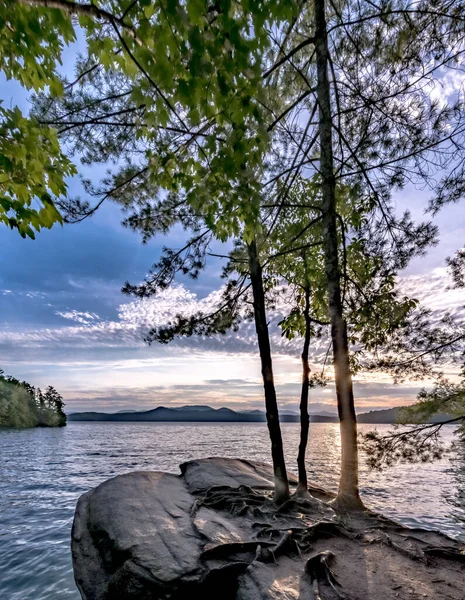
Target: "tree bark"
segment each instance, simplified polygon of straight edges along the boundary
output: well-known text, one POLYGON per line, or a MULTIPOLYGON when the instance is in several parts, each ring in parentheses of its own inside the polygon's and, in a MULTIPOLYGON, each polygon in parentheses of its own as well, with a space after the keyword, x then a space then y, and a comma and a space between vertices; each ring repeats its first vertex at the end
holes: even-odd
POLYGON ((327 283, 332 345, 338 412, 340 421, 341 443, 341 469, 338 494, 335 503, 343 508, 362 508, 358 485, 358 460, 357 429, 351 372, 350 367, 346 324, 343 318, 341 293, 337 230, 336 184, 334 172, 332 137, 332 124, 330 90, 328 75, 329 56, 325 10, 325 0, 315 0, 315 45, 317 72, 317 94, 319 109, 320 167, 322 179, 322 196, 325 268, 327 283))
POLYGON ((307 284, 305 291, 305 306, 304 310, 305 328, 304 344, 301 356, 302 362, 302 384, 300 404, 300 440, 297 461, 299 482, 297 491, 298 495, 304 495, 308 494, 308 482, 305 461, 306 452, 308 440, 309 426, 308 404, 310 371, 309 360, 309 352, 311 328, 310 313, 310 289, 307 284))
POLYGON ((261 360, 261 368, 264 390, 267 422, 271 443, 275 485, 275 492, 274 499, 277 504, 281 504, 289 499, 290 495, 284 456, 277 402, 272 365, 271 351, 268 327, 266 317, 265 298, 263 286, 262 271, 257 252, 256 242, 252 241, 248 246, 248 254, 251 284, 252 284, 254 313, 255 324, 261 360))

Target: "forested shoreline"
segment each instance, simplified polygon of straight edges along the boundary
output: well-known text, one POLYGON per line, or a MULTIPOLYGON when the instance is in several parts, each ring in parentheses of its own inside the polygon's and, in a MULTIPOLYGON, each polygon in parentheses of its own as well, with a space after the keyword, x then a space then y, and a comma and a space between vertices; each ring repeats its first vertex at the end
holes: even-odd
POLYGON ((0 427, 26 428, 31 427, 61 427, 66 425, 66 416, 63 410, 64 404, 62 396, 50 385, 44 392, 39 388, 35 388, 25 381, 21 381, 11 376, 5 376, 0 368, 0 427))

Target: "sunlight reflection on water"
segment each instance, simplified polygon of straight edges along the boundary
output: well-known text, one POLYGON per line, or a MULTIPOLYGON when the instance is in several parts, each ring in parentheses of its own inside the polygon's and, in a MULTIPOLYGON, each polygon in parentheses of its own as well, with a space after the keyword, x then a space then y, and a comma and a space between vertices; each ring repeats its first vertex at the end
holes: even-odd
MULTIPOLYGON (((264 424, 93 423, 72 423, 63 429, 0 430, 0 598, 8 600, 60 600, 64 598, 78 600, 79 595, 74 585, 69 547, 71 525, 76 501, 81 494, 109 477, 133 470, 163 470, 179 473, 179 463, 195 458, 219 455, 269 461, 269 444, 267 428, 264 424)), ((432 465, 398 466, 382 473, 369 472, 361 460, 361 487, 366 505, 409 525, 439 529, 452 536, 465 540, 465 461, 463 456, 443 460, 432 465)), ((337 489, 339 453, 339 433, 337 424, 320 424, 311 425, 308 458, 309 477, 311 482, 333 490, 337 489)), ((299 424, 282 424, 288 469, 293 470, 298 444, 299 424)), ((453 439, 453 428, 448 428, 444 436, 453 439)), ((373 426, 362 425, 360 429, 368 429, 373 426)))

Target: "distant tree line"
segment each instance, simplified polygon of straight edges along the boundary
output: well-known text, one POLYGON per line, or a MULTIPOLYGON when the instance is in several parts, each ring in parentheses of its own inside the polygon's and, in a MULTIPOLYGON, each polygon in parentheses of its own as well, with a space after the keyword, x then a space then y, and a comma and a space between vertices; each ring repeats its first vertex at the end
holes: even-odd
POLYGON ((35 388, 25 381, 20 381, 14 377, 4 375, 3 369, 0 369, 0 427, 34 427, 38 426, 51 427, 60 427, 66 425, 66 416, 63 410, 64 404, 62 396, 50 385, 44 392, 39 388, 35 388))

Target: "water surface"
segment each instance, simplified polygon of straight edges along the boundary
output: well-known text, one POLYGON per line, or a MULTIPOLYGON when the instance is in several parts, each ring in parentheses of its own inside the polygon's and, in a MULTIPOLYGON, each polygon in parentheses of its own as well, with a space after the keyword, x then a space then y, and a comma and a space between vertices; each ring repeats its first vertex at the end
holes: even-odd
MULTIPOLYGON (((71 423, 64 429, 0 430, 0 598, 7 600, 79 600, 79 594, 74 584, 69 546, 71 525, 76 502, 80 494, 110 477, 133 470, 163 470, 179 473, 178 464, 191 459, 212 456, 240 457, 270 462, 267 425, 259 423, 216 424, 190 423, 71 423)), ((361 483, 364 500, 368 506, 411 526, 421 526, 439 530, 465 541, 465 463, 462 456, 452 459, 446 458, 432 465, 398 466, 382 473, 368 472, 362 459, 361 483)), ((338 425, 320 423, 311 425, 308 458, 308 469, 311 482, 333 490, 337 489, 339 448, 338 425)), ((288 467, 293 470, 298 445, 299 425, 290 423, 282 425, 288 467)), ((453 429, 448 427, 445 436, 452 439, 453 429)), ((362 425, 360 430, 373 427, 362 425)))

